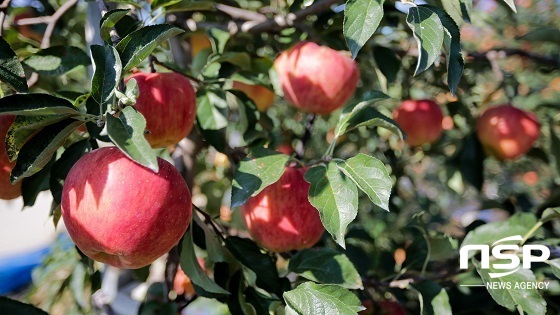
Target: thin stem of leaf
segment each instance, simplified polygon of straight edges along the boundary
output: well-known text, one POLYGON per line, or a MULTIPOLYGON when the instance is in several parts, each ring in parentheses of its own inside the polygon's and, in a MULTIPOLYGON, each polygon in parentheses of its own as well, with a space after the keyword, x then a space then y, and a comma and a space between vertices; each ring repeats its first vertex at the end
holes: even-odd
POLYGON ((522 246, 523 246, 528 239, 532 237, 532 236, 543 224, 543 222, 542 221, 538 221, 524 236, 519 245, 522 246))
POLYGON ((219 238, 223 241, 225 241, 225 238, 222 231, 218 227, 210 215, 195 205, 193 203, 193 208, 203 216, 205 220, 204 221, 211 226, 214 231, 219 238))

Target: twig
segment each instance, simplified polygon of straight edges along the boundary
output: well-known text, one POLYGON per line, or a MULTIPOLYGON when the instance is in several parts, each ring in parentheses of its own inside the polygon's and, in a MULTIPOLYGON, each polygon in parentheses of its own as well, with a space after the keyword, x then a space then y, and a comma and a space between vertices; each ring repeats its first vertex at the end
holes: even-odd
POLYGON ((44 34, 41 44, 41 48, 45 49, 50 46, 50 40, 57 22, 62 16, 66 12, 78 2, 78 0, 69 0, 59 7, 56 11, 51 17, 44 34))
POLYGON ((197 211, 204 216, 205 222, 205 223, 210 224, 212 228, 217 235, 223 241, 225 241, 225 238, 221 231, 215 223, 210 215, 199 208, 193 204, 193 208, 197 211))
POLYGON ((326 10, 333 4, 340 0, 323 0, 315 2, 313 5, 294 13, 291 13, 285 16, 278 15, 273 18, 258 24, 246 24, 250 22, 247 22, 241 27, 241 31, 245 32, 254 33, 259 33, 271 30, 281 30, 293 26, 294 22, 301 20, 310 15, 316 14, 326 10))
POLYGON ((230 21, 226 24, 228 25, 204 22, 197 22, 191 19, 187 20, 186 23, 174 23, 179 27, 189 30, 195 30, 201 28, 208 28, 212 27, 227 30, 232 34, 240 32, 257 34, 272 31, 277 32, 283 29, 294 26, 295 22, 305 19, 308 16, 322 12, 330 8, 330 6, 341 0, 321 0, 316 2, 312 5, 299 11, 285 15, 278 14, 271 18, 262 18, 266 16, 259 13, 223 5, 216 5, 216 9, 229 15, 234 18, 245 20, 245 22, 236 22, 230 21))
POLYGON ((39 16, 41 17, 24 18, 19 20, 15 22, 15 25, 20 26, 28 25, 41 24, 47 24, 52 20, 52 16, 39 16))
POLYGON ((222 4, 219 3, 214 6, 217 10, 227 14, 235 19, 240 19, 248 21, 261 21, 263 22, 267 20, 266 16, 260 13, 248 10, 243 9, 222 4))
POLYGON ((6 15, 7 9, 9 7, 11 0, 4 0, 0 5, 0 36, 3 36, 3 27, 6 15))
POLYGON ((103 0, 96 0, 96 2, 101 12, 101 14, 103 17, 108 10, 107 6, 103 0))

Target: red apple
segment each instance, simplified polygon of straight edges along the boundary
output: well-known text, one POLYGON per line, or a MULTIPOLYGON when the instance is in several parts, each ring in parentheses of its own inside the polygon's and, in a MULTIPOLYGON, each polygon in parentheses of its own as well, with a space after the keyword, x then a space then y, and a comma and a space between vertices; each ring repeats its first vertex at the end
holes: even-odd
POLYGON ((284 144, 280 144, 276 149, 276 151, 280 152, 287 155, 292 155, 295 151, 293 147, 290 143, 282 143, 284 144))
POLYGON ((343 106, 354 93, 359 79, 359 71, 356 63, 347 53, 337 51, 325 46, 321 46, 312 42, 301 42, 286 51, 282 52, 274 62, 274 66, 278 74, 284 95, 287 101, 303 111, 319 114, 327 114, 343 106))
POLYGON ((287 167, 281 178, 275 183, 267 187, 256 196, 249 199, 247 203, 242 206, 242 215, 248 229, 254 240, 263 247, 274 252, 283 252, 308 248, 314 245, 322 236, 324 229, 318 212, 310 203, 308 199, 309 184, 304 180, 305 168, 287 167))
POLYGON ((365 300, 362 300, 361 302, 363 307, 366 309, 359 312, 358 311, 358 315, 371 315, 375 314, 375 309, 373 300, 369 299, 365 300))
MULTIPOLYGON (((173 290, 179 295, 184 295, 188 297, 192 297, 195 293, 195 289, 192 283, 192 281, 185 273, 179 265, 174 279, 173 290)), ((198 258, 198 262, 205 272, 206 271, 204 258, 198 258)))
POLYGON ((393 118, 395 121, 407 135, 405 142, 412 146, 420 146, 424 144, 436 142, 441 136, 443 130, 442 126, 443 116, 442 110, 433 100, 404 100, 400 106, 393 111, 393 118))
POLYGON ((191 53, 191 57, 194 59, 199 52, 205 49, 210 48, 212 47, 211 43, 207 35, 203 32, 195 32, 197 33, 192 33, 190 37, 191 53))
POLYGON ((480 141, 485 150, 499 160, 513 159, 523 155, 529 151, 539 135, 540 125, 535 115, 514 107, 509 104, 489 108, 477 119, 477 134, 480 141))
POLYGON ((21 181, 13 185, 11 184, 10 177, 11 172, 16 163, 14 162, 10 163, 7 153, 6 154, 5 140, 7 132, 14 121, 15 116, 9 115, 0 115, 0 199, 7 200, 14 199, 22 195, 21 188, 21 181))
POLYGON ((252 99, 256 106, 259 111, 264 111, 270 107, 274 103, 275 94, 267 88, 261 85, 251 85, 236 81, 234 81, 232 88, 244 92, 248 97, 252 99))
POLYGON ((379 307, 381 311, 380 315, 381 314, 392 315, 404 315, 408 314, 408 313, 404 307, 400 304, 399 303, 394 301, 385 300, 379 302, 379 307))
POLYGON ((153 148, 159 148, 177 144, 182 139, 189 134, 194 124, 196 116, 196 97, 194 89, 189 80, 183 75, 176 73, 143 73, 139 72, 130 76, 127 80, 134 78, 137 82, 140 94, 135 106, 145 117, 147 124, 146 128, 149 132, 145 137, 153 148))
POLYGON ((191 220, 192 209, 190 192, 179 172, 168 162, 158 157, 159 173, 155 172, 138 164, 127 157, 116 147, 107 147, 92 151, 84 156, 73 166, 66 179, 62 195, 62 216, 69 234, 79 249, 90 258, 119 268, 134 269, 144 267, 170 250, 180 239, 185 232, 191 220))
POLYGON ((174 280, 173 286, 173 290, 178 294, 176 295, 183 295, 192 296, 195 292, 195 290, 191 280, 184 272, 180 266, 179 266, 176 273, 174 280))

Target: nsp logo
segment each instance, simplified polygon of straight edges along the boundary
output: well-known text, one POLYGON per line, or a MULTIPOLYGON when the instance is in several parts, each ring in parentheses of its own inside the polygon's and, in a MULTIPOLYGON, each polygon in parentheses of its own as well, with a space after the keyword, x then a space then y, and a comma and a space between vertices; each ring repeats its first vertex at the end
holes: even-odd
POLYGON ((523 240, 521 234, 503 238, 495 242, 491 246, 483 244, 474 244, 462 246, 460 250, 460 269, 468 269, 468 263, 470 256, 468 252, 481 251, 481 258, 480 267, 483 269, 490 269, 490 251, 493 257, 500 260, 508 260, 510 263, 494 263, 492 266, 493 269, 504 270, 508 270, 503 272, 498 272, 488 273, 491 278, 498 278, 509 275, 520 269, 521 262, 518 254, 521 252, 522 262, 522 268, 526 269, 530 269, 533 262, 545 262, 550 256, 550 251, 548 247, 544 245, 533 244, 520 246, 516 244, 502 244, 500 243, 515 241, 519 242, 523 240), (539 251, 541 255, 537 256, 533 255, 533 251, 539 251))

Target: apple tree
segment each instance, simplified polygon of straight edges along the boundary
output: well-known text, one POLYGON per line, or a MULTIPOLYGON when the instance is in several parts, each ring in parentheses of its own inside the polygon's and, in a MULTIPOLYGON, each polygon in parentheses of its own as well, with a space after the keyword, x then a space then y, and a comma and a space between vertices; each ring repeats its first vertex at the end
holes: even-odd
POLYGON ((214 1, 195 0, 109 1, 7 0, 0 3, 0 199, 22 198, 25 207, 34 205, 39 192, 49 191, 52 196, 51 217, 57 229, 66 229, 74 243, 59 241, 33 273, 33 283, 19 294, 0 298, 0 314, 76 313, 133 314, 395 314, 508 313, 551 314, 560 312, 560 251, 558 234, 560 211, 560 57, 560 4, 553 0, 372 0, 214 1), (128 291, 109 275, 133 276, 137 289, 128 291), (135 307, 123 310, 115 295, 125 294, 135 307))

